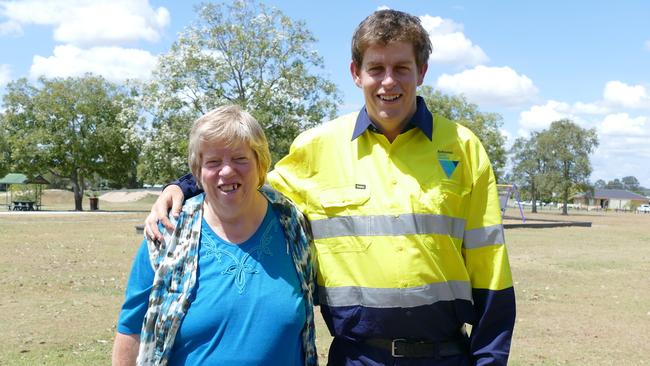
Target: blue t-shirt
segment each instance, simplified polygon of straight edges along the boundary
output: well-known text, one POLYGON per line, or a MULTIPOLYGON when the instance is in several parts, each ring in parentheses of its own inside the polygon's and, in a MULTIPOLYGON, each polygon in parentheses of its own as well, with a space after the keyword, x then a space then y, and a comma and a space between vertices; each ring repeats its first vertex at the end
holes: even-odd
MULTIPOLYGON (((293 262, 287 250, 285 239, 277 217, 269 204, 264 220, 252 237, 244 243, 235 246, 216 235, 205 221, 202 221, 197 278, 197 282, 190 298, 191 304, 176 336, 170 359, 170 365, 230 364, 235 365, 304 365, 301 335, 306 319, 304 300, 293 262)), ((154 275, 145 241, 136 256, 126 290, 126 298, 119 317, 117 331, 124 334, 140 334, 154 275)))

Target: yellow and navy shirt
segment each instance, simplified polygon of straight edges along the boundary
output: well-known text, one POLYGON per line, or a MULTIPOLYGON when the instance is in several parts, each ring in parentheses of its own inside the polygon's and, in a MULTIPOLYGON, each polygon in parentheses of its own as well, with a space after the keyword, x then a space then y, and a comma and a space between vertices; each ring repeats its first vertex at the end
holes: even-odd
MULTIPOLYGON (((296 138, 288 155, 278 162, 268 178, 271 185, 293 200, 310 220, 314 236, 318 269, 318 282, 321 311, 332 335, 340 339, 355 341, 371 338, 403 338, 438 341, 456 340, 465 322, 471 324, 470 351, 477 364, 507 364, 515 316, 515 299, 505 242, 495 179, 488 156, 477 137, 469 130, 440 116, 432 117, 422 99, 418 98, 417 111, 405 130, 391 143, 373 127, 365 111, 344 116, 307 131, 296 138)), ((186 195, 196 184, 180 181, 186 195)), ((336 342, 330 350, 330 358, 338 352, 336 342)))
POLYGON ((515 316, 514 294, 505 242, 495 179, 488 156, 477 137, 468 129, 439 116, 432 118, 422 99, 418 97, 418 108, 411 126, 390 144, 383 134, 373 131, 365 111, 344 116, 303 133, 294 142, 288 155, 276 164, 274 171, 269 174, 269 182, 295 202, 311 222, 317 254, 320 306, 333 336, 354 340, 373 338, 408 338, 445 341, 456 337, 464 323, 472 324, 471 347, 475 358, 506 364, 515 316), (432 133, 427 135, 427 114, 432 133))

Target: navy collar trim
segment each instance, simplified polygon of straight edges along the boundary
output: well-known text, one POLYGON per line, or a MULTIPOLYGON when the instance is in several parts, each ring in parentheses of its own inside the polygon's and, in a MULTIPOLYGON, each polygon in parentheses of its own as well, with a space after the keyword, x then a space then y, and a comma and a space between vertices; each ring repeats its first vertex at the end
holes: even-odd
MULTIPOLYGON (((416 111, 406 125, 401 133, 404 133, 416 127, 420 129, 430 141, 432 140, 433 122, 433 117, 430 111, 429 111, 423 98, 417 95, 416 100, 416 111)), ((359 113, 355 125, 351 140, 355 140, 357 138, 367 130, 370 130, 371 132, 380 133, 378 128, 369 117, 365 105, 359 113)))

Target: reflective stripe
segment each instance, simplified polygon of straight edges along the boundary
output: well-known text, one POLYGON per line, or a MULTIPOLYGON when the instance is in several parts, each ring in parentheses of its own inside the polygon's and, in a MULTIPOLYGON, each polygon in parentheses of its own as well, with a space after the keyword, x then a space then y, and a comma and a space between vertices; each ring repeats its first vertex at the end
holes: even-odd
POLYGON ((345 236, 393 236, 415 234, 436 234, 447 235, 458 238, 463 238, 465 220, 441 215, 421 214, 402 214, 400 215, 348 216, 341 216, 311 221, 312 231, 315 239, 345 236))
POLYGON ((481 228, 469 230, 465 232, 463 243, 463 246, 468 249, 473 249, 485 246, 497 244, 504 244, 505 242, 502 225, 494 225, 481 228))
POLYGON ((378 288, 356 287, 351 286, 343 287, 334 287, 330 288, 319 286, 319 295, 321 304, 332 306, 361 306, 377 308, 410 307, 414 307, 432 304, 439 301, 449 301, 457 299, 472 301, 471 288, 470 283, 465 281, 450 281, 409 288, 378 288))

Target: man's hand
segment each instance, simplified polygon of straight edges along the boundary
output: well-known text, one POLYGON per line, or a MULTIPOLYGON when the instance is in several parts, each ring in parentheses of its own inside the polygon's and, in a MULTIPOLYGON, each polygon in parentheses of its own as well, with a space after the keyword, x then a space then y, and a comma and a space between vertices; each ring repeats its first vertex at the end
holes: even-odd
POLYGON ((168 218, 168 211, 171 206, 171 212, 174 218, 178 218, 183 204, 184 196, 180 187, 176 185, 168 185, 162 192, 152 207, 150 214, 147 217, 145 221, 145 234, 149 240, 162 240, 163 236, 158 227, 159 221, 167 230, 173 230, 174 228, 168 218))

